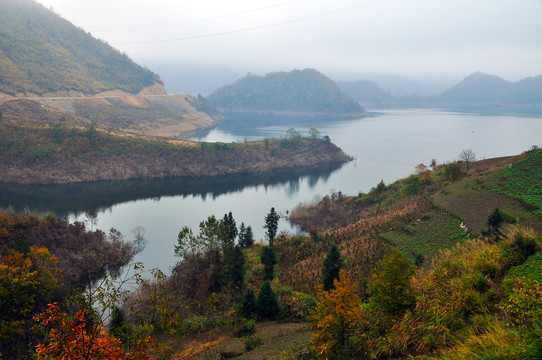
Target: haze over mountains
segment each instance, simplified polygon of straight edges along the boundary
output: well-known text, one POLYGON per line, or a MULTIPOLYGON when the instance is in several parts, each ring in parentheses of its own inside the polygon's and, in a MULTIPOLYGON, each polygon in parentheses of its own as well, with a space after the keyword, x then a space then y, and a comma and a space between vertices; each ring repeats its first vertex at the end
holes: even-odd
MULTIPOLYGON (((210 127, 222 119, 202 96, 193 97, 188 95, 168 96, 159 75, 137 64, 127 56, 31 0, 3 0, 0 21, 0 111, 5 119, 45 124, 62 120, 74 125, 86 126, 92 123, 99 127, 120 130, 138 134, 177 137, 198 129, 210 127)), ((264 76, 248 75, 233 83, 215 90, 209 97, 210 103, 227 111, 276 111, 289 113, 350 114, 364 114, 364 108, 425 107, 486 112, 542 113, 542 75, 513 83, 493 75, 475 73, 445 91, 397 76, 372 76, 353 82, 336 83, 325 75, 315 70, 295 70, 290 72, 275 72, 264 76)), ((235 69, 193 71, 192 76, 184 78, 171 64, 164 67, 173 91, 189 87, 194 90, 204 87, 208 92, 219 83, 231 82, 239 76, 235 69)))
POLYGON ((542 75, 523 79, 517 82, 509 82, 497 76, 476 72, 466 77, 460 82, 438 95, 424 97, 420 96, 411 96, 395 97, 373 82, 368 81, 344 82, 339 83, 341 88, 364 106, 376 108, 397 107, 424 107, 497 113, 497 112, 537 113, 542 112, 542 75))

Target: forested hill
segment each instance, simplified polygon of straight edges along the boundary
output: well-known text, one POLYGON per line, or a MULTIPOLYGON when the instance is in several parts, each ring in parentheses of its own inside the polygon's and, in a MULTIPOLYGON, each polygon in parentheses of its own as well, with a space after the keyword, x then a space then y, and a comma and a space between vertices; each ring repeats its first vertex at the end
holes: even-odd
POLYGON ((211 104, 222 109, 231 110, 248 110, 323 113, 348 114, 359 114, 364 112, 364 108, 338 87, 336 83, 318 71, 311 69, 295 70, 289 72, 282 72, 270 73, 264 76, 249 75, 230 85, 222 87, 211 94, 208 99, 211 104))
POLYGON ((92 94, 114 89, 118 89, 131 93, 137 93, 144 88, 161 82, 158 76, 149 70, 138 65, 127 56, 114 49, 106 43, 94 38, 89 34, 32 0, 0 0, 0 91, 11 95, 32 93, 38 95, 69 90, 92 94))

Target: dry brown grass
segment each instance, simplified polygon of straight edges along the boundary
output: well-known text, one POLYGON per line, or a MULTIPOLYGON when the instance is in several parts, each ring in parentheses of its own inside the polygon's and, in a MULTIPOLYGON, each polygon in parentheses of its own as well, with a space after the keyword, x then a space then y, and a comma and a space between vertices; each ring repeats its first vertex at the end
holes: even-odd
POLYGON ((310 338, 310 325, 306 323, 288 323, 265 322, 256 324, 256 332, 253 336, 257 337, 263 341, 261 345, 250 351, 246 350, 245 345, 248 338, 237 338, 230 334, 219 335, 221 336, 186 339, 176 344, 171 344, 175 351, 175 353, 172 359, 179 360, 195 359, 208 360, 221 359, 234 357, 238 359, 250 359, 259 360, 265 358, 270 359, 280 359, 284 357, 285 353, 289 353, 293 354, 302 352, 306 349, 305 345, 310 338))

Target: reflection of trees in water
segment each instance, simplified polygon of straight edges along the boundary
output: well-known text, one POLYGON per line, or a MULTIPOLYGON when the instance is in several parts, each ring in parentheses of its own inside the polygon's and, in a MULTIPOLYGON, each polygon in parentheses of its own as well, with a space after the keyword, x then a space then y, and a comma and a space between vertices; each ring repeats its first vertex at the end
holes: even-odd
POLYGON ((343 164, 332 164, 316 168, 307 168, 285 169, 263 174, 252 174, 230 175, 211 177, 183 177, 140 180, 108 181, 61 185, 33 185, 3 184, 0 188, 0 207, 12 206, 17 211, 27 208, 33 211, 44 213, 52 212, 61 217, 74 213, 78 215, 89 209, 100 210, 108 208, 116 204, 135 200, 148 199, 159 201, 162 196, 199 196, 204 200, 208 197, 215 199, 221 195, 263 185, 267 188, 287 184, 288 188, 288 194, 292 196, 299 191, 301 181, 307 178, 309 187, 313 188, 320 179, 327 180, 332 173, 340 168, 343 164))

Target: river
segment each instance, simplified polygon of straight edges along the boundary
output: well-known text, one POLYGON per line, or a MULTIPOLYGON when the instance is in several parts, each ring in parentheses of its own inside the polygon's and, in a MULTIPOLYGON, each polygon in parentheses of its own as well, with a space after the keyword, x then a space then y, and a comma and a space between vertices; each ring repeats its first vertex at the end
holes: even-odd
MULTIPOLYGON (((159 268, 167 273, 177 260, 174 256, 173 247, 180 229, 185 225, 197 232, 199 222, 212 214, 221 217, 230 210, 238 224, 251 225, 257 240, 264 237, 264 218, 272 206, 283 215, 300 203, 314 201, 333 191, 340 191, 349 195, 368 191, 381 180, 388 183, 412 173, 418 163, 429 164, 432 157, 439 162, 453 161, 463 149, 472 148, 478 159, 518 154, 535 145, 542 145, 542 118, 509 116, 490 116, 419 109, 415 110, 385 110, 364 118, 315 123, 310 119, 293 124, 287 119, 277 126, 257 125, 247 128, 223 125, 193 138, 197 140, 229 142, 283 136, 288 128, 294 128, 306 135, 310 127, 314 126, 356 160, 343 165, 315 171, 279 172, 266 176, 230 176, 211 179, 168 179, 143 181, 110 182, 57 186, 4 186, 0 194, 0 208, 11 204, 17 209, 27 207, 40 213, 50 211, 73 220, 84 220, 83 209, 94 208, 98 210, 97 227, 105 231, 113 227, 121 231, 128 240, 132 240, 132 230, 139 225, 145 228, 146 246, 135 260, 144 262, 146 268, 159 268)), ((279 223, 279 231, 297 232, 282 218, 279 223)))

